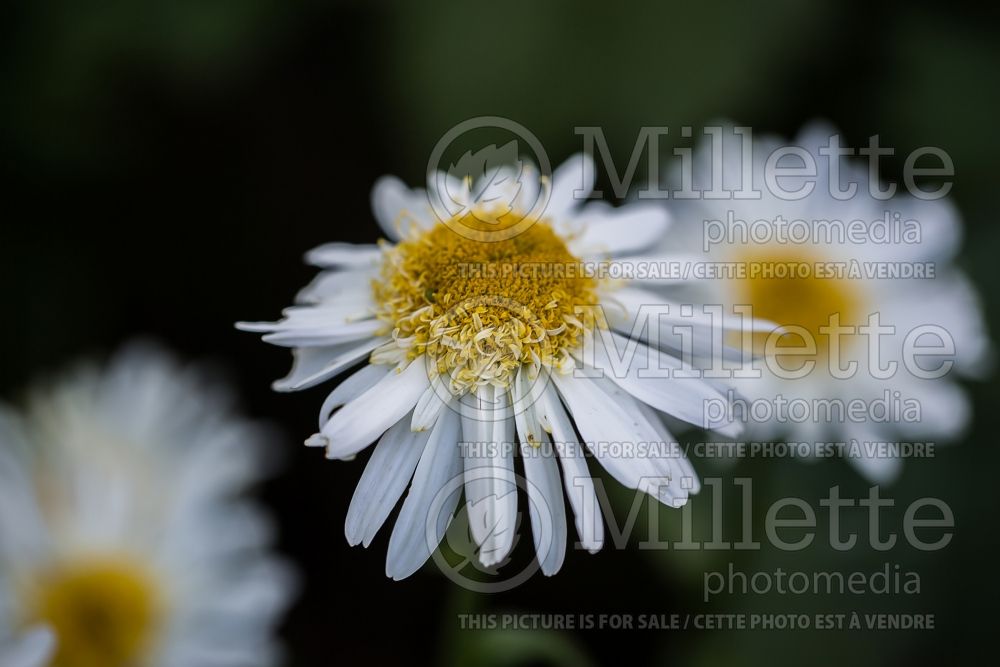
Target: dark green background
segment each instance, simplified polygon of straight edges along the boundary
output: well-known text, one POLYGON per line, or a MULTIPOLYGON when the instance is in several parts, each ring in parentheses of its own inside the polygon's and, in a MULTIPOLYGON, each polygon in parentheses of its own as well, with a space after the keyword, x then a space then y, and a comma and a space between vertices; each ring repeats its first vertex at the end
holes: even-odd
MULTIPOLYGON (((961 262, 980 287, 994 332, 998 307, 995 164, 998 54, 997 15, 974 2, 615 2, 389 3, 252 0, 148 1, 8 0, 0 11, 0 140, 4 192, 0 260, 2 395, 16 402, 29 381, 83 355, 104 354, 137 335, 153 336, 191 358, 214 361, 230 375, 250 413, 279 422, 286 434, 287 470, 261 491, 280 519, 282 548, 305 571, 306 590, 284 626, 292 666, 340 664, 600 664, 770 664, 791 660, 822 664, 950 664, 979 655, 993 637, 997 594, 996 477, 999 459, 993 420, 998 393, 993 378, 968 386, 975 401, 976 423, 961 443, 931 460, 907 462, 901 481, 886 492, 902 506, 926 494, 943 498, 956 512, 954 543, 939 553, 853 551, 845 556, 820 547, 789 555, 767 550, 751 554, 605 551, 595 557, 571 551, 561 574, 492 597, 470 596, 429 571, 397 584, 384 579, 385 535, 368 551, 347 548, 341 525, 362 464, 329 463, 297 444, 311 430, 324 390, 277 396, 267 386, 286 371, 287 355, 231 328, 234 320, 273 318, 313 273, 299 261, 304 250, 327 240, 373 241, 378 234, 368 208, 369 188, 378 174, 393 173, 416 185, 436 139, 460 120, 484 114, 509 116, 534 130, 555 162, 580 149, 575 125, 603 126, 620 164, 642 125, 699 125, 722 117, 788 136, 816 116, 838 124, 848 145, 862 146, 873 133, 903 154, 923 144, 944 147, 956 161, 954 196, 968 224, 961 262), (455 614, 472 610, 611 613, 846 611, 933 612, 939 625, 935 632, 856 633, 584 632, 563 634, 459 632, 455 614), (733 560, 740 569, 869 570, 889 561, 920 572, 924 591, 918 596, 786 598, 742 596, 701 604, 701 575, 733 560)), ((771 499, 794 494, 815 504, 836 483, 844 496, 862 497, 868 486, 842 461, 806 466, 790 461, 744 463, 727 470, 696 460, 701 473, 754 477, 758 522, 771 499)), ((901 160, 886 162, 884 178, 898 178, 901 160)), ((620 520, 632 498, 618 491, 620 520)), ((706 497, 694 501, 697 516, 710 510, 706 497)))

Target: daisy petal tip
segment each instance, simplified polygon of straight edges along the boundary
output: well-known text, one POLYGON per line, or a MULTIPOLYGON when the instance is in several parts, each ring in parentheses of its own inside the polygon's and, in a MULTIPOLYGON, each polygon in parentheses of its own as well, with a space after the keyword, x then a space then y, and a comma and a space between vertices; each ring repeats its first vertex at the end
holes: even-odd
POLYGON ((264 333, 270 331, 275 323, 267 322, 238 321, 233 324, 235 329, 243 332, 258 333, 264 333))
POLYGON ((481 565, 487 568, 493 567, 500 563, 502 559, 496 555, 492 554, 484 555, 481 551, 478 559, 481 565))
POLYGON ((310 447, 329 447, 330 441, 328 437, 318 433, 312 435, 304 441, 305 446, 310 447))

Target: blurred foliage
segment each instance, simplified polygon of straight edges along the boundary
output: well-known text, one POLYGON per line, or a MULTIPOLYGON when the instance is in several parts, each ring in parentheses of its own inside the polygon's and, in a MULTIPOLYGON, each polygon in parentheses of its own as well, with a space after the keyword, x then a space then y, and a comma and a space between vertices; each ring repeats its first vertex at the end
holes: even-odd
POLYGON ((576 125, 599 125, 604 129, 616 160, 626 160, 641 126, 691 124, 720 115, 745 118, 755 111, 771 113, 787 104, 796 91, 786 85, 796 63, 787 56, 834 37, 825 32, 833 7, 823 0, 806 4, 789 0, 754 5, 736 0, 697 2, 610 3, 599 0, 537 3, 526 0, 496 4, 443 0, 431 12, 419 3, 402 3, 392 18, 387 54, 381 59, 384 103, 407 118, 390 139, 403 150, 400 169, 407 177, 418 178, 435 141, 457 121, 480 115, 501 115, 521 122, 538 136, 554 160, 579 150, 580 140, 572 131, 576 125))
POLYGON ((127 111, 115 106, 123 84, 133 78, 155 77, 186 86, 208 86, 252 73, 250 69, 283 33, 282 26, 289 19, 288 4, 273 0, 41 0, 37 2, 16 0, 6 3, 0 95, 10 103, 3 105, 2 125, 13 132, 4 132, 4 138, 34 158, 86 162, 107 152, 108 144, 121 144, 118 122, 131 120, 122 116, 127 111))

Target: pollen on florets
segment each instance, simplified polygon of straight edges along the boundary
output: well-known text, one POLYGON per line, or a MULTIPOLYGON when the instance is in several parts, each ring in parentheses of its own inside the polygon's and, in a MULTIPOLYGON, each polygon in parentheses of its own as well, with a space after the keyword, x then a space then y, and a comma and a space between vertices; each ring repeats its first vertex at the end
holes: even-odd
POLYGON ((431 376, 444 378, 455 396, 486 383, 503 389, 509 387, 516 372, 525 365, 565 369, 573 364, 569 352, 580 344, 583 333, 598 324, 592 306, 597 304, 598 279, 589 276, 558 234, 543 220, 510 238, 495 241, 487 224, 463 219, 462 235, 443 223, 385 249, 381 275, 372 283, 377 314, 394 340, 372 354, 372 363, 393 363, 424 356, 431 376))

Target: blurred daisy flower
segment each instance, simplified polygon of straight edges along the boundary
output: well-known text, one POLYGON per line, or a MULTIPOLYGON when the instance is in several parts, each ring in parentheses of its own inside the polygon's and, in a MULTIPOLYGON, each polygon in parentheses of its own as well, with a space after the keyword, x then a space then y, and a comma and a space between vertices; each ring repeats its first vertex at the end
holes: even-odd
POLYGON ((783 438, 799 443, 844 442, 846 456, 872 482, 889 482, 899 473, 901 460, 894 449, 871 444, 955 437, 968 422, 970 407, 954 377, 979 373, 988 357, 988 345, 975 289, 952 263, 961 237, 961 221, 953 205, 945 198, 921 198, 887 190, 868 169, 868 160, 831 156, 841 145, 837 131, 814 123, 791 146, 773 137, 753 140, 750 154, 748 136, 729 129, 695 149, 688 177, 678 168, 672 183, 695 191, 728 190, 732 197, 672 197, 669 208, 677 223, 660 250, 706 265, 743 267, 744 272, 694 283, 698 299, 728 308, 751 305, 753 315, 782 325, 782 332, 725 341, 761 354, 752 362, 760 377, 737 377, 732 384, 739 397, 733 403, 746 419, 752 439, 783 438))
MULTIPOLYGON (((203 378, 152 347, 134 346, 119 354, 103 372, 91 367, 82 368, 51 387, 32 393, 24 416, 5 409, 0 415, 0 636, 21 636, 23 630, 42 624, 54 634, 55 654, 51 664, 61 667, 239 667, 274 664, 278 653, 272 629, 288 601, 294 584, 291 570, 267 550, 272 535, 267 518, 241 494, 264 474, 261 428, 233 415, 228 396, 206 388, 203 378)), ((0 648, 0 656, 15 655, 33 665, 32 658, 44 659, 47 630, 34 630, 10 648, 0 648)), ((0 658, 4 667, 20 663, 0 658)))
MULTIPOLYGON (((592 160, 578 155, 545 178, 532 167, 497 167, 475 181, 439 172, 430 176, 428 190, 412 190, 396 178, 384 177, 371 193, 374 215, 391 242, 367 246, 332 243, 312 250, 306 260, 324 269, 276 323, 240 323, 240 329, 263 333, 265 342, 295 349, 292 372, 273 386, 283 392, 315 386, 362 362, 367 362, 332 391, 320 411, 319 430, 306 444, 325 447, 328 459, 347 459, 379 440, 347 513, 346 534, 351 545, 370 543, 409 484, 409 490, 389 540, 387 575, 397 580, 411 575, 428 559, 440 541, 458 504, 463 481, 470 528, 483 567, 502 563, 513 547, 517 516, 514 448, 522 455, 537 559, 544 574, 554 574, 563 562, 567 535, 564 484, 582 546, 594 552, 603 545, 603 525, 577 430, 599 464, 624 486, 649 492, 663 502, 677 507, 699 488, 694 470, 681 453, 615 454, 601 443, 674 443, 658 411, 704 427, 703 401, 724 397, 719 387, 697 378, 644 377, 643 368, 675 368, 678 360, 630 335, 636 314, 630 307, 649 295, 584 266, 639 254, 664 235, 669 221, 661 206, 639 203, 616 208, 598 201, 581 202, 593 189, 595 168, 592 160), (611 368, 609 346, 633 352, 623 367, 611 368), (583 354, 587 342, 594 343, 595 354, 583 354)), ((716 424, 724 434, 736 434, 736 423, 716 424)))

